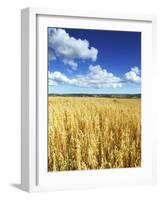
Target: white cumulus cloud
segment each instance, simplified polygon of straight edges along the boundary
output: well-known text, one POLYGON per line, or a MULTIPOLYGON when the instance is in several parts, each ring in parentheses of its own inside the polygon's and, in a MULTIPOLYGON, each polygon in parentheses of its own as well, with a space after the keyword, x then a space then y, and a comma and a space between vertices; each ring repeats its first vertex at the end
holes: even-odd
POLYGON ((72 78, 72 79, 69 78, 65 75, 60 72, 49 72, 49 82, 50 80, 53 81, 55 83, 64 83, 81 87, 90 88, 88 87, 97 88, 106 88, 111 87, 115 88, 118 87, 122 87, 121 79, 120 78, 115 76, 111 73, 104 69, 99 65, 94 65, 96 66, 90 65, 89 67, 89 71, 87 74, 81 75, 77 75, 76 78, 72 78))
POLYGON ((70 81, 70 79, 68 79, 65 75, 60 72, 56 71, 57 72, 52 72, 54 73, 50 72, 48 74, 49 81, 60 82, 66 82, 66 83, 70 81))
POLYGON ((58 85, 57 82, 51 79, 48 80, 48 85, 51 86, 57 86, 58 85))
POLYGON ((56 57, 54 52, 50 47, 48 50, 48 59, 49 61, 57 59, 56 58, 56 57))
POLYGON ((131 68, 131 70, 129 72, 125 73, 124 78, 125 81, 133 83, 140 83, 141 81, 140 72, 139 68, 135 66, 136 67, 131 68))
POLYGON ((85 60, 89 59, 96 62, 98 51, 96 48, 90 46, 89 42, 87 40, 77 39, 73 37, 70 36, 64 29, 56 28, 49 28, 48 46, 49 48, 49 61, 56 57, 57 57, 61 58, 64 64, 68 64, 73 70, 77 69, 78 65, 75 60, 78 59, 85 60))

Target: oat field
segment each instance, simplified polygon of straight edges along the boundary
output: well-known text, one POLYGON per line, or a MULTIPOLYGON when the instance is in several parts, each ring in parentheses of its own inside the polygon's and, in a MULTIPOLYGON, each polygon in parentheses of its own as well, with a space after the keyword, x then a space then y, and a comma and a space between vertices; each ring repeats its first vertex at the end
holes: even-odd
POLYGON ((55 97, 49 96, 48 99, 48 172, 57 171, 80 170, 97 169, 116 168, 139 167, 141 166, 141 99, 119 99, 109 98, 87 97, 55 97))

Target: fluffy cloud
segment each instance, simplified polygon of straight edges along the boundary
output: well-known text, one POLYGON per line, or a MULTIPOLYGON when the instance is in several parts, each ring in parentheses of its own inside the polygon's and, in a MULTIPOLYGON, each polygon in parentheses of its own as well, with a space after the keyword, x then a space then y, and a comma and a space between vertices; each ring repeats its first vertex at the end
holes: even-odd
POLYGON ((48 85, 51 86, 57 86, 58 85, 57 82, 51 79, 48 80, 48 85))
POLYGON ((140 83, 141 81, 140 72, 139 68, 135 66, 136 67, 131 68, 131 70, 129 72, 125 73, 124 78, 123 79, 128 82, 135 83, 140 83))
POLYGON ((53 80, 54 85, 56 83, 64 83, 81 87, 90 88, 88 87, 97 88, 104 88, 111 87, 115 88, 118 87, 122 87, 121 79, 120 78, 113 75, 112 73, 106 71, 108 70, 101 68, 100 64, 95 66, 91 65, 89 67, 89 73, 88 73, 84 75, 77 75, 76 78, 70 79, 66 77, 67 76, 59 72, 49 72, 49 80, 50 84, 53 80))
POLYGON ((56 72, 58 71, 54 72, 52 72, 54 73, 50 72, 48 74, 49 81, 60 82, 69 83, 70 79, 68 79, 65 75, 60 72, 56 72))
POLYGON ((77 69, 78 66, 75 60, 78 59, 85 60, 89 59, 96 62, 98 51, 96 48, 90 46, 89 42, 87 40, 77 39, 73 37, 69 37, 71 36, 63 29, 49 28, 49 33, 48 44, 49 50, 48 57, 49 61, 56 57, 57 57, 61 58, 64 63, 64 64, 68 64, 73 70, 77 69))
POLYGON ((138 67, 137 66, 133 66, 135 67, 131 68, 131 71, 135 72, 138 76, 140 73, 140 71, 138 67))
POLYGON ((57 59, 56 58, 55 54, 52 48, 48 48, 48 59, 49 61, 57 59))

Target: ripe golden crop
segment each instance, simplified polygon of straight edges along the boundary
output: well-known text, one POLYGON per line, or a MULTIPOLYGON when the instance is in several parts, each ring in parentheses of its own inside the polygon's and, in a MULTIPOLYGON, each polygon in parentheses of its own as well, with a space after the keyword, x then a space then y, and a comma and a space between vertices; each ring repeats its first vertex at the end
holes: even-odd
POLYGON ((141 167, 141 107, 140 109, 141 99, 116 99, 108 98, 86 97, 48 97, 48 171, 80 170, 95 169, 117 168, 136 167, 141 167))

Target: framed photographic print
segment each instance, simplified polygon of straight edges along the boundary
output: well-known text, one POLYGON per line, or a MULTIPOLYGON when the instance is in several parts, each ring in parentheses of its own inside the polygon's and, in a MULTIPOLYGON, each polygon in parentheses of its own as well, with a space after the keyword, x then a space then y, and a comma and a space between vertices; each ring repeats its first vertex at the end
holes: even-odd
POLYGON ((21 188, 29 192, 36 191, 50 191, 67 189, 92 188, 126 184, 143 184, 154 183, 156 179, 155 158, 155 134, 153 130, 154 122, 152 115, 153 104, 152 85, 152 70, 155 66, 155 16, 144 16, 102 13, 75 12, 47 9, 27 8, 22 10, 21 30, 22 34, 21 40, 22 48, 21 63, 22 67, 21 74, 21 103, 21 131, 22 135, 21 144, 21 188))

